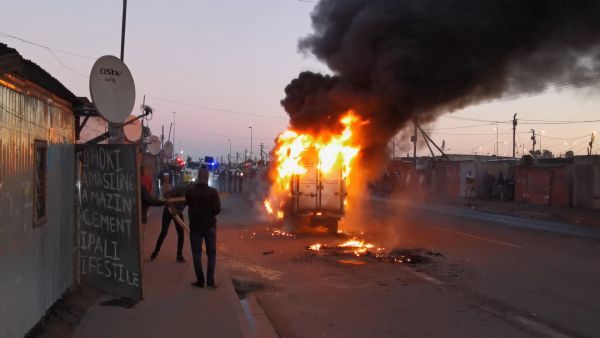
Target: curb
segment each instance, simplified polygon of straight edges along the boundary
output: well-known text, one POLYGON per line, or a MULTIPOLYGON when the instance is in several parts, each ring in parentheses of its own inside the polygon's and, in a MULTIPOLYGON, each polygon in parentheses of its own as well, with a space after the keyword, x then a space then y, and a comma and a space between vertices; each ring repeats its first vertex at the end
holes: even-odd
POLYGON ((255 336, 252 333, 247 319, 239 299, 232 282, 231 276, 228 270, 224 268, 221 268, 223 281, 222 279, 222 286, 227 289, 228 299, 234 308, 235 314, 245 338, 251 338, 255 336))

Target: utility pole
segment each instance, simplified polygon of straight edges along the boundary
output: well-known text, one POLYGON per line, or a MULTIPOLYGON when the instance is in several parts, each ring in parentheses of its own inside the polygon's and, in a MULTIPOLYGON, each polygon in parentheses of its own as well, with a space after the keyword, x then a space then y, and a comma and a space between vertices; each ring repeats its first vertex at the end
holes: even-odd
POLYGON ((229 144, 229 148, 228 161, 229 165, 231 165, 232 149, 231 151, 231 139, 228 139, 229 144))
POLYGON ((239 153, 240 152, 236 151, 236 163, 239 163, 239 153))
POLYGON ((262 165, 264 166, 264 159, 263 155, 264 149, 264 143, 260 143, 260 157, 262 165))
POLYGON ((496 122, 496 128, 495 126, 497 136, 496 138, 495 149, 495 153, 496 157, 498 156, 499 140, 498 142, 499 137, 499 133, 498 122, 496 122))
POLYGON ((121 48, 120 57, 121 61, 124 61, 124 51, 125 39, 126 21, 127 1, 128 0, 123 0, 123 5, 122 24, 121 43, 121 48))
POLYGON ((516 128, 518 123, 516 118, 517 114, 516 112, 513 117, 513 152, 512 157, 515 158, 516 144, 516 128))
POLYGON ((415 120, 413 121, 414 127, 414 134, 415 135, 411 136, 411 140, 414 144, 413 153, 413 164, 416 165, 416 161, 417 143, 417 121, 415 120))
POLYGON ((249 127, 250 131, 250 158, 252 161, 253 155, 253 131, 252 126, 249 127))
MULTIPOLYGON (((123 143, 124 139, 124 133, 122 128, 120 124, 109 122, 108 125, 111 136, 109 143, 115 144, 119 144, 123 143)), ((122 26, 121 39, 120 61, 124 62, 124 52, 125 38, 126 18, 127 0, 123 0, 122 26)))
POLYGON ((176 112, 172 112, 173 114, 173 150, 175 151, 173 151, 176 155, 176 151, 175 134, 175 120, 176 112))

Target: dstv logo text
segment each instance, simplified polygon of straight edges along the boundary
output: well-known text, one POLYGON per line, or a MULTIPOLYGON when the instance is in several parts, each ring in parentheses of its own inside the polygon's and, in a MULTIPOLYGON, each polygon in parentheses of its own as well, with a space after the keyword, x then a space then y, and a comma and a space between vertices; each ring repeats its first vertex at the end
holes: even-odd
POLYGON ((120 75, 122 72, 109 68, 100 68, 100 74, 105 75, 107 75, 120 76, 120 75))

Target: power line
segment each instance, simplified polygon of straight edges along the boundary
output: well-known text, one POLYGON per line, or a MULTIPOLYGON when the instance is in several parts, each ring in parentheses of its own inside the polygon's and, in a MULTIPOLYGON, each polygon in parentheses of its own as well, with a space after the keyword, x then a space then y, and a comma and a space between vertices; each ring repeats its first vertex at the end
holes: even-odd
MULTIPOLYGON (((429 134, 434 135, 439 135, 458 136, 489 136, 496 135, 496 133, 442 133, 432 132, 429 134)), ((497 135, 509 135, 513 133, 511 133, 500 133, 497 135)))
POLYGON ((45 49, 60 65, 66 69, 82 77, 89 78, 89 76, 85 74, 79 72, 73 68, 67 65, 57 56, 55 52, 62 53, 74 56, 90 59, 94 59, 94 58, 80 54, 63 50, 50 47, 24 39, 19 37, 2 32, 0 32, 0 36, 2 36, 10 38, 39 47, 45 49))
POLYGON ((435 128, 423 128, 423 130, 427 131, 446 130, 461 129, 477 127, 486 126, 490 126, 490 124, 486 124, 488 123, 484 124, 480 124, 463 126, 453 127, 435 128))
POLYGON ((452 119, 470 121, 481 122, 485 122, 493 124, 507 123, 511 123, 513 121, 505 121, 489 120, 479 119, 466 117, 454 116, 450 116, 446 115, 442 117, 444 117, 452 119))
POLYGON ((552 83, 551 86, 544 89, 538 90, 534 90, 516 91, 499 98, 493 101, 508 101, 540 95, 544 94, 548 94, 557 93, 562 91, 576 89, 597 84, 600 80, 600 74, 596 74, 586 78, 574 80, 568 80, 557 82, 552 83))
POLYGON ((556 121, 548 120, 519 120, 522 121, 527 121, 521 124, 533 125, 538 124, 542 125, 551 124, 571 124, 592 123, 596 123, 600 122, 600 120, 554 120, 556 121))
POLYGON ((20 37, 9 34, 4 32, 0 32, 0 35, 20 41, 29 44, 49 50, 56 52, 57 52, 70 55, 89 59, 95 59, 97 58, 93 57, 73 52, 55 48, 51 47, 38 43, 30 41, 20 37))
MULTIPOLYGON (((229 138, 242 139, 246 140, 251 138, 250 137, 238 136, 227 135, 223 134, 213 133, 205 131, 199 130, 195 130, 191 133, 195 134, 199 133, 211 136, 229 138)), ((263 140, 269 140, 273 141, 276 137, 256 137, 255 135, 254 139, 263 140)))
POLYGON ((188 103, 171 99, 158 97, 149 95, 146 96, 152 98, 163 101, 183 105, 203 109, 211 110, 235 115, 255 117, 273 119, 281 120, 285 120, 287 118, 276 116, 270 115, 266 115, 251 113, 240 112, 221 108, 215 107, 206 106, 192 103, 188 103))

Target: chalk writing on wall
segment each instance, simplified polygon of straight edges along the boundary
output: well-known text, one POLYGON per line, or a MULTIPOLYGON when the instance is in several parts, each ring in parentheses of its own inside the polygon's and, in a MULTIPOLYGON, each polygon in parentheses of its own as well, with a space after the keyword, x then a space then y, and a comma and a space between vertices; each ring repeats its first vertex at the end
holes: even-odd
POLYGON ((138 217, 139 213, 137 153, 134 145, 112 145, 86 145, 82 153, 82 167, 80 179, 80 206, 79 215, 80 229, 79 233, 80 271, 82 281, 102 291, 119 296, 135 299, 140 299, 142 295, 141 281, 140 242, 138 217))

